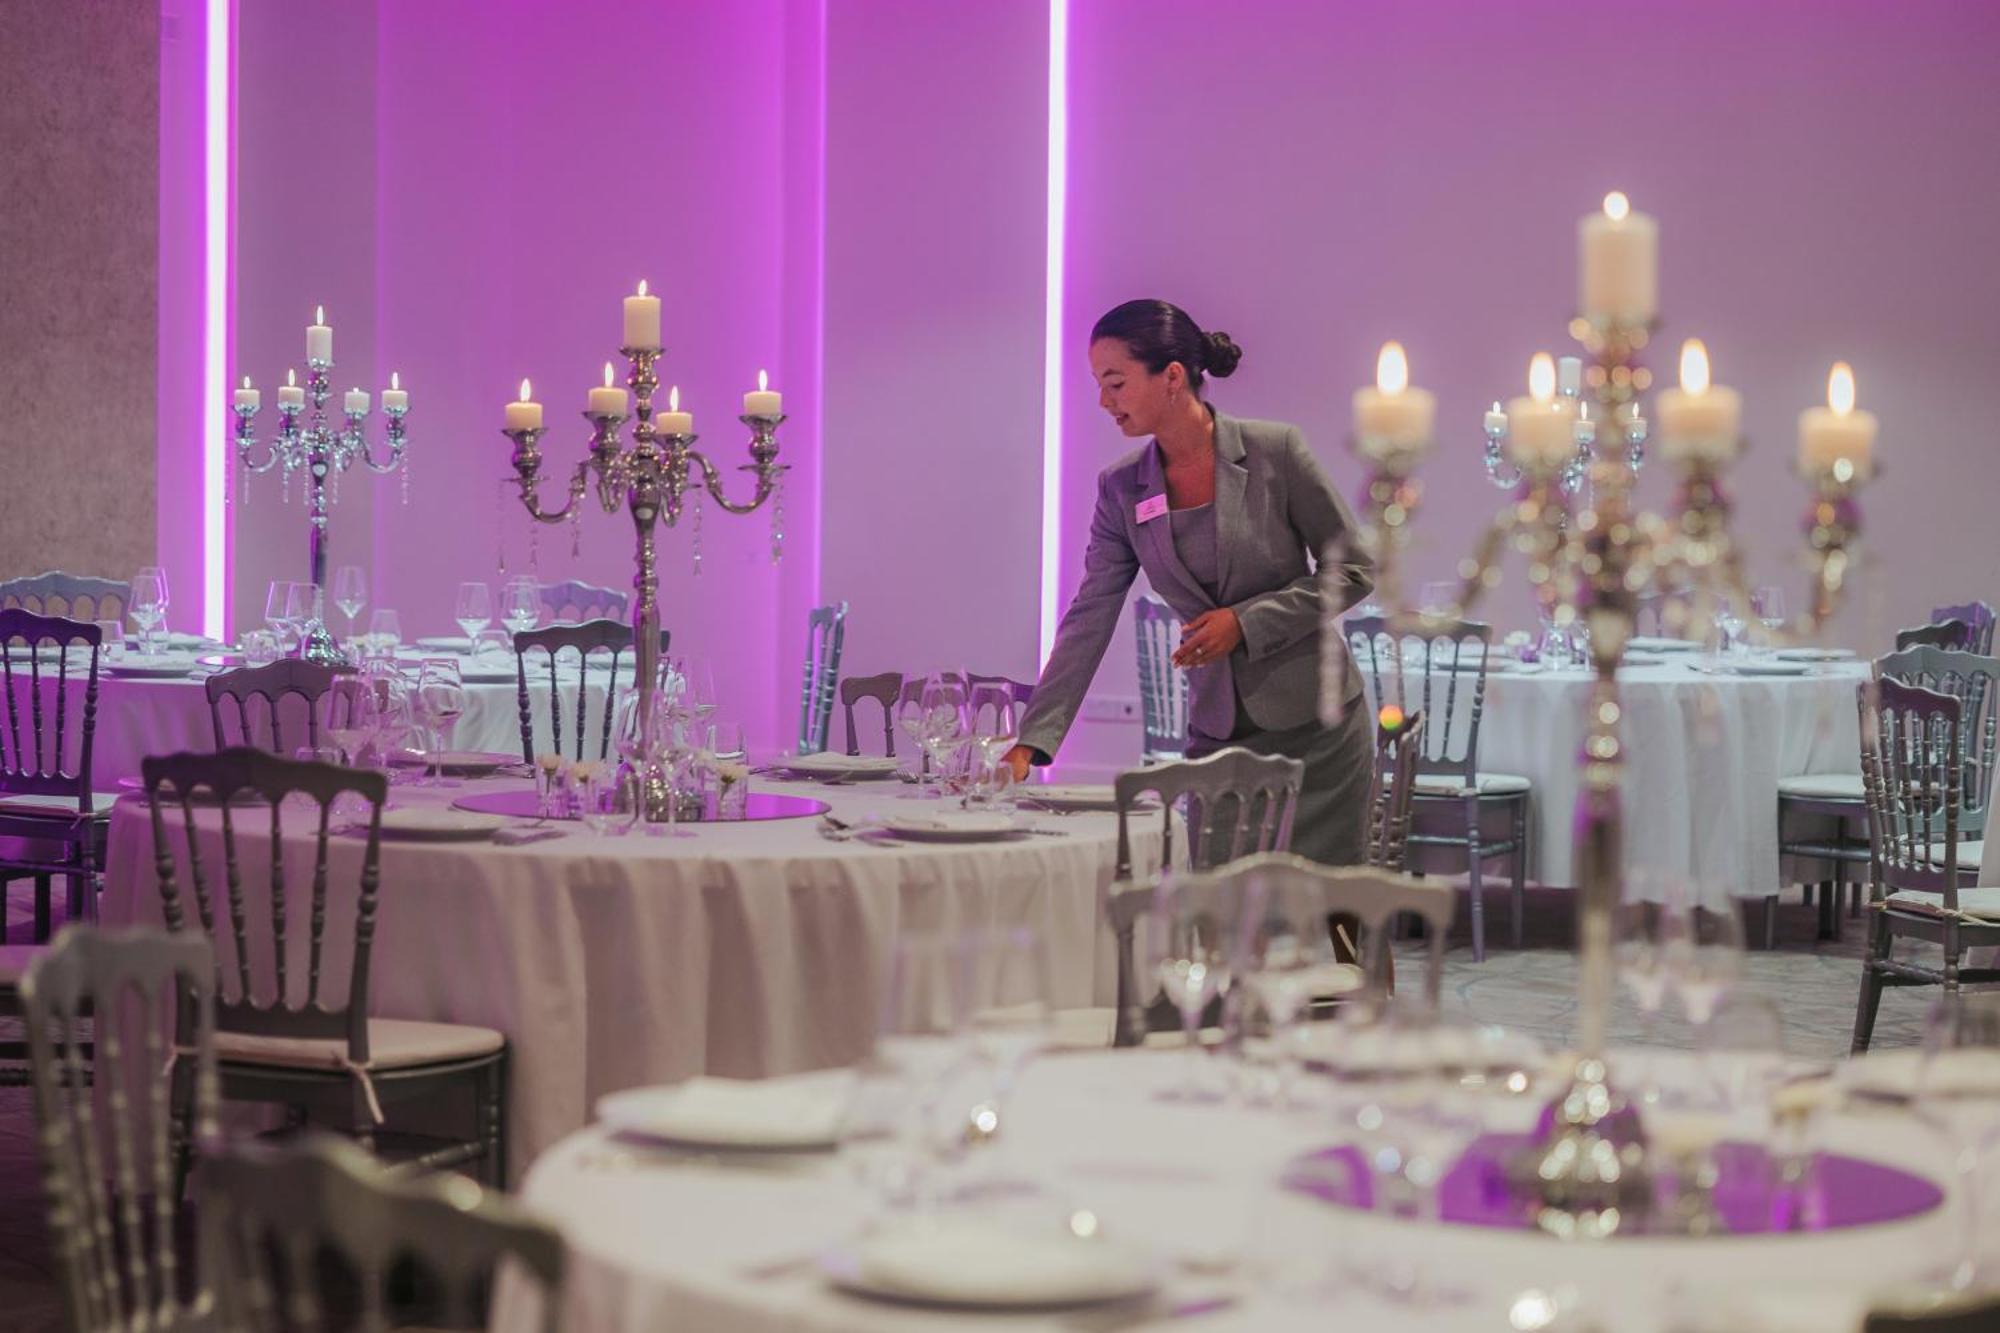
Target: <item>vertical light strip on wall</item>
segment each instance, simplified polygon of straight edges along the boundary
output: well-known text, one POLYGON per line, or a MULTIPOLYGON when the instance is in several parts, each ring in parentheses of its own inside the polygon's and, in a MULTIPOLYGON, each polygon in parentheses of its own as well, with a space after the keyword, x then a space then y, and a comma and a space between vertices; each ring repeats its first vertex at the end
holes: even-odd
POLYGON ((1060 367, 1062 362, 1067 135, 1068 0, 1049 0, 1048 114, 1044 380, 1039 645, 1039 661, 1045 664, 1053 648, 1058 615, 1062 463, 1061 430, 1062 399, 1060 367))
POLYGON ((228 447, 224 403, 228 401, 229 293, 231 158, 233 0, 207 0, 204 30, 203 167, 203 355, 199 404, 202 448, 201 631, 214 639, 224 637, 228 573, 227 527, 228 447))

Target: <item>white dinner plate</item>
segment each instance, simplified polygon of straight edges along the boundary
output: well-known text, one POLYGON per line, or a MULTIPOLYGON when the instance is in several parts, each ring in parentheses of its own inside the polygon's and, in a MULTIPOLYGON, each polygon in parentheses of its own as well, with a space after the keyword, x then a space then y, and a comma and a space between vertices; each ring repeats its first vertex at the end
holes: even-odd
POLYGON ((1681 654, 1700 651, 1704 645, 1696 641, 1671 638, 1639 636, 1635 636, 1627 639, 1626 648, 1644 652, 1681 654))
POLYGON ((1807 647, 1797 647, 1777 650, 1774 655, 1778 660, 1810 663, 1844 661, 1854 659, 1856 655, 1853 650, 1841 648, 1807 647))
POLYGON ((505 816, 465 811, 449 807, 417 806, 384 809, 380 825, 383 836, 411 840, 457 841, 486 840, 510 822, 505 816))
POLYGON ((1622 656, 1620 661, 1623 666, 1645 667, 1665 665, 1668 659, 1663 655, 1655 653, 1626 651, 1622 656))
POLYGON ((1144 1253, 1116 1241, 1078 1237, 1051 1216, 1044 1227, 967 1217, 915 1221, 884 1226, 824 1256, 821 1269, 841 1289, 886 1299, 995 1310, 1046 1309, 1140 1298, 1156 1286, 1155 1268, 1144 1253))
POLYGON ((1724 673, 1750 677, 1798 677, 1810 674, 1812 666, 1809 662, 1760 660, 1722 663, 1720 668, 1724 673))
POLYGON ((899 768, 898 761, 892 758, 823 753, 788 757, 774 761, 773 767, 784 773, 803 778, 839 780, 874 779, 893 777, 899 768))
POLYGON ((421 651, 467 653, 471 647, 471 639, 461 636, 426 636, 414 640, 414 646, 421 651))
MULTIPOLYGON (((460 664, 460 679, 466 684, 501 683, 515 683, 519 679, 515 663, 511 660, 492 660, 468 659, 460 664)), ((531 691, 537 682, 531 667, 530 674, 530 685, 531 691)), ((545 670, 539 682, 546 691, 547 679, 545 670)))
POLYGON ((617 1133, 669 1143, 700 1147, 773 1151, 818 1151, 836 1148, 858 1083, 853 1069, 843 1069, 759 1080, 746 1080, 701 1076, 676 1084, 630 1089, 601 1097, 596 1104, 597 1119, 617 1133))
POLYGON ((188 676, 197 664, 192 656, 144 656, 129 654, 119 661, 103 663, 102 669, 106 674, 123 678, 178 678, 188 676))
POLYGON ((949 811, 931 815, 896 814, 883 819, 876 827, 894 837, 914 841, 955 842, 991 841, 1014 838, 1026 832, 1007 815, 976 812, 949 811))
POLYGON ((1112 811, 1116 809, 1115 790, 1111 784, 1045 784, 1015 788, 1015 792, 1021 800, 1055 810, 1096 811, 1112 811))

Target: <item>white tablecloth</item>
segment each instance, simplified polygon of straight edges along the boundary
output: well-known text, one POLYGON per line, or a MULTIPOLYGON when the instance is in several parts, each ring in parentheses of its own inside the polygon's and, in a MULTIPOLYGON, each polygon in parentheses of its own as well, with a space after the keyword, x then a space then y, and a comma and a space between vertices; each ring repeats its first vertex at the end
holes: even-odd
MULTIPOLYGON (((1765 896, 1781 888, 1776 816, 1778 780, 1808 774, 1859 773, 1858 726, 1854 687, 1868 673, 1865 663, 1838 663, 1801 678, 1708 674, 1680 664, 1626 668, 1619 675, 1625 755, 1626 865, 1692 881, 1705 889, 1745 896, 1765 896)), ((1480 738, 1480 768, 1527 777, 1533 784, 1529 879, 1549 885, 1574 885, 1572 820, 1581 778, 1580 756, 1592 677, 1579 670, 1529 675, 1491 674, 1480 738)))
MULTIPOLYGON (((373 965, 375 1015, 472 1023, 500 1029, 511 1040, 511 1159, 516 1172, 553 1141, 585 1124, 594 1098, 610 1091, 705 1073, 755 1077, 853 1062, 871 1047, 886 947, 899 931, 994 925, 1033 925, 1047 942, 1060 1004, 1111 1004, 1115 957, 1098 906, 1115 864, 1115 818, 1106 814, 1032 818, 1051 833, 1003 843, 883 846, 821 838, 815 819, 700 825, 684 837, 594 837, 577 824, 561 839, 523 846, 385 841, 373 965)), ((113 811, 102 918, 112 923, 161 919, 146 807, 133 797, 113 811)), ((846 820, 928 809, 896 782, 827 787, 755 780, 761 789, 822 797, 846 820)), ((351 919, 363 841, 335 836, 330 857, 334 920, 351 919)), ((311 868, 308 819, 287 821, 287 870, 300 944, 311 868)), ((240 865, 268 865, 268 820, 261 809, 236 821, 240 865)), ((476 790, 525 786, 515 779, 447 791, 394 788, 391 804, 434 804, 476 790)), ((218 812, 201 812, 205 864, 219 856, 218 812)), ((348 954, 329 952, 327 975, 345 978, 348 954)))
MULTIPOLYGON (((1834 1333, 1857 1328, 1868 1294, 1950 1258, 1955 1204, 1906 1221, 1823 1233, 1711 1239, 1622 1237, 1603 1243, 1565 1243, 1537 1233, 1423 1224, 1327 1206, 1271 1185, 1289 1158, 1338 1142, 1330 1112, 1204 1107, 1158 1099, 1180 1074, 1181 1051, 1050 1056, 1030 1068, 1008 1114, 1008 1172, 1025 1172, 1099 1218, 1103 1234, 1140 1245, 1165 1259, 1167 1305, 1230 1297, 1236 1303, 1192 1319, 1128 1324, 1089 1314, 962 1314, 882 1303, 831 1289, 811 1261, 861 1225, 867 1205, 851 1165, 837 1157, 737 1165, 618 1147, 591 1129, 545 1155, 523 1185, 526 1201, 560 1227, 571 1245, 566 1333, 641 1333, 664 1328, 716 1333, 890 1330, 1156 1328, 1221 1333, 1286 1329, 1506 1330, 1510 1306, 1527 1290, 1575 1286, 1586 1318, 1551 1326, 1645 1333, 1674 1327, 1669 1316, 1700 1299, 1721 1300, 1733 1319, 1697 1327, 1834 1333), (1339 1277, 1340 1265, 1385 1265, 1393 1259, 1446 1275, 1465 1300, 1426 1308, 1392 1304, 1375 1288, 1339 1277), (1232 1249, 1279 1270, 1277 1278, 1211 1262, 1232 1249), (1325 1273, 1328 1282, 1309 1292, 1302 1274, 1325 1273), (1204 1268, 1170 1260, 1197 1255, 1212 1261, 1204 1268)), ((1946 1178, 1939 1136, 1898 1111, 1833 1120, 1824 1144, 1946 1178)), ((523 1333, 529 1306, 510 1301, 496 1324, 507 1333, 523 1333)), ((1520 1098, 1514 1111, 1525 1121, 1541 1099, 1520 1098)))

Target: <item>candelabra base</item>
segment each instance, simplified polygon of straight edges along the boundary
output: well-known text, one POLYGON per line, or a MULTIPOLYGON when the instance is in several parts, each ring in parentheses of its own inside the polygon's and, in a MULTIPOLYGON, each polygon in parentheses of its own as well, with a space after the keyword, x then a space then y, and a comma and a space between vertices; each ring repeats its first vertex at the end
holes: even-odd
POLYGON ((1646 1170, 1646 1144, 1638 1112, 1610 1082, 1603 1059, 1586 1055, 1575 1062, 1568 1087, 1545 1107, 1538 1122, 1535 1143, 1519 1164, 1523 1186, 1542 1203, 1536 1214, 1537 1225, 1552 1234, 1583 1239, 1605 1238, 1642 1219, 1651 1203, 1651 1186, 1646 1170))
POLYGON ((305 660, 332 667, 349 667, 353 665, 349 657, 339 646, 337 641, 321 620, 314 618, 303 623, 298 656, 305 660))

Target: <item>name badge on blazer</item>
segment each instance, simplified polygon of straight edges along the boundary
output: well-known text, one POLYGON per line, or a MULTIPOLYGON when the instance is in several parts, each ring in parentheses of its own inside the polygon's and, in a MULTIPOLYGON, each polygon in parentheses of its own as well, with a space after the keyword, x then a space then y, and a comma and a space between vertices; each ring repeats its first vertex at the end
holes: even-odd
POLYGON ((1135 510, 1135 522, 1143 524, 1168 513, 1168 497, 1163 493, 1145 499, 1139 502, 1135 510))

